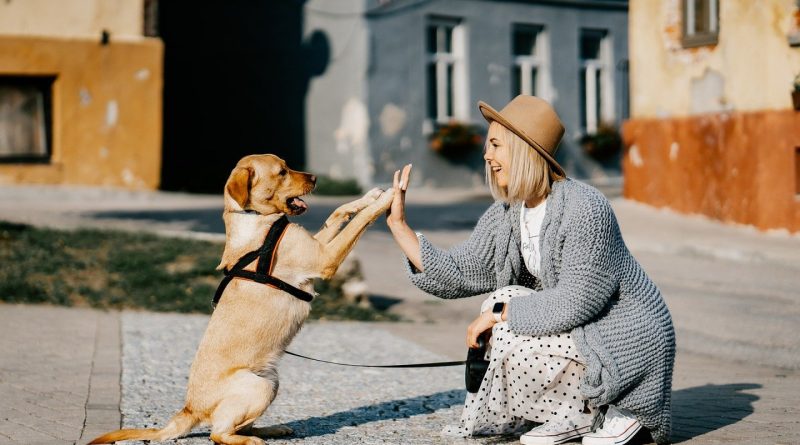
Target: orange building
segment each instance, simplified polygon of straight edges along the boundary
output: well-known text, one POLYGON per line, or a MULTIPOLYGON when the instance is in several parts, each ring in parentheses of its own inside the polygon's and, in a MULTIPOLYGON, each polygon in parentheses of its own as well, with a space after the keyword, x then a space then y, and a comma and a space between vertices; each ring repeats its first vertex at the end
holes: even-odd
POLYGON ((162 86, 163 50, 161 40, 144 36, 146 4, 145 0, 8 0, 0 3, 0 183, 76 184, 114 186, 136 189, 156 189, 159 185, 161 161, 162 86))
POLYGON ((631 119, 623 126, 626 149, 623 166, 625 197, 638 201, 687 213, 702 214, 723 221, 753 225, 760 229, 784 229, 800 232, 800 114, 793 109, 792 94, 795 78, 800 72, 800 34, 796 0, 631 0, 629 7, 629 41, 631 88, 631 119))

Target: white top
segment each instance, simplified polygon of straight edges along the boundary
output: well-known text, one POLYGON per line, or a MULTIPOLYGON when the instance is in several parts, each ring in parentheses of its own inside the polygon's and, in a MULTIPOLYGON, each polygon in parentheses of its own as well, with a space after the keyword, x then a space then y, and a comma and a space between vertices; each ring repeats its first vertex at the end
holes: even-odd
POLYGON ((547 201, 546 199, 534 208, 528 208, 523 204, 521 207, 520 215, 521 253, 525 264, 529 272, 534 276, 538 278, 541 266, 540 237, 541 229, 545 214, 547 201))

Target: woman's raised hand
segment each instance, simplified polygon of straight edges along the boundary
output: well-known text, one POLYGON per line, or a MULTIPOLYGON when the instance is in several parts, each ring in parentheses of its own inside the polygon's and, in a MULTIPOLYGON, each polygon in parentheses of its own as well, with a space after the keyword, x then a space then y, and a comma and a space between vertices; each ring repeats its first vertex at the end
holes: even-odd
POLYGON ((395 171, 393 184, 394 190, 393 200, 390 208, 387 212, 387 224, 395 240, 410 262, 418 272, 423 272, 423 267, 421 257, 420 245, 416 235, 412 229, 408 226, 405 216, 405 194, 408 187, 410 174, 412 166, 408 164, 401 170, 395 171))
POLYGON ((390 227, 405 224, 405 207, 404 207, 406 191, 408 187, 409 179, 412 166, 411 164, 407 164, 402 170, 398 170, 394 173, 393 184, 395 191, 393 201, 389 210, 387 213, 387 223, 390 227))

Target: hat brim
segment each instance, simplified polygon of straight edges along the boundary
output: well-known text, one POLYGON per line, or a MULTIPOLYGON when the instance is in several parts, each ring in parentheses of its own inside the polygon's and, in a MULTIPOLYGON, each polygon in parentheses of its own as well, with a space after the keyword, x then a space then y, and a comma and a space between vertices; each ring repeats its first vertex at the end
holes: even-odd
POLYGON ((479 101, 478 104, 479 109, 485 119, 490 123, 494 121, 498 123, 511 131, 521 138, 538 152, 549 163, 555 174, 561 177, 566 177, 565 171, 547 151, 537 142, 510 122, 504 117, 499 112, 483 101, 479 101))

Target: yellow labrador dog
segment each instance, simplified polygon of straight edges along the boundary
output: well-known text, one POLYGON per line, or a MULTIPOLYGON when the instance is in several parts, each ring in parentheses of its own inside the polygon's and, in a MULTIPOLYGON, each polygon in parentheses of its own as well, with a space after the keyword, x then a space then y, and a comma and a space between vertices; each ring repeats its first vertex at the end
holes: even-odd
MULTIPOLYGON (((185 435, 197 424, 211 425, 211 440, 218 444, 239 445, 258 445, 266 443, 259 437, 272 437, 292 433, 288 427, 253 428, 253 424, 264 412, 276 396, 278 386, 277 365, 284 349, 291 341, 309 314, 310 304, 273 287, 244 279, 235 279, 230 282, 212 316, 191 368, 185 405, 163 429, 124 429, 109 433, 93 440, 90 444, 111 443, 124 440, 169 440, 185 435)), ((313 175, 289 169, 283 160, 273 155, 250 155, 239 161, 226 183, 224 194, 224 218, 226 229, 226 244, 219 268, 230 269, 243 255, 260 248, 271 225, 283 215, 299 215, 308 208, 300 197, 313 190, 316 179, 313 175)), ((340 207, 328 218, 320 232, 313 236, 298 225, 289 224, 274 254, 272 276, 307 292, 313 292, 312 280, 318 277, 330 279, 366 228, 390 207, 394 191, 374 189, 363 197, 340 207)))

